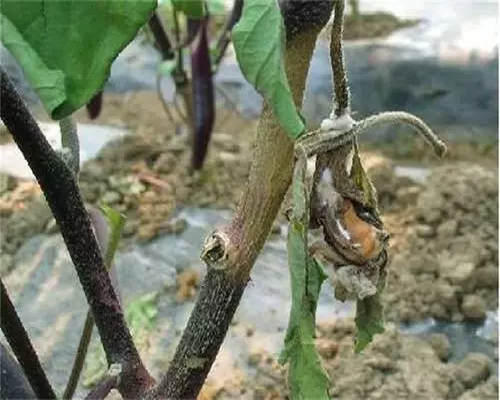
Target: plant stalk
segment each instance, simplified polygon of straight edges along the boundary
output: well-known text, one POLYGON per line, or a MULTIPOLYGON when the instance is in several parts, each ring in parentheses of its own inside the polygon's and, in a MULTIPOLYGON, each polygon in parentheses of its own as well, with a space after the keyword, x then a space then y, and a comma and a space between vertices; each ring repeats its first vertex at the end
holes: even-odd
MULTIPOLYGON (((283 130, 279 122, 267 105, 264 105, 256 136, 252 163, 248 181, 233 219, 227 226, 217 230, 207 242, 214 247, 209 251, 204 251, 204 258, 209 267, 196 303, 167 372, 157 387, 147 394, 146 398, 192 399, 197 396, 209 372, 226 334, 249 278, 251 269, 266 240, 292 179, 294 143, 283 130), (220 256, 222 269, 211 268, 209 260, 220 256)), ((318 34, 328 20, 332 10, 332 1, 291 1, 283 6, 282 12, 287 30, 286 70, 295 103, 300 109, 302 101, 308 69, 318 34)))
POLYGON ((4 69, 0 67, 0 94, 2 101, 0 116, 27 161, 37 180, 60 228, 61 233, 76 270, 94 318, 109 364, 122 364, 123 377, 118 388, 124 397, 137 397, 152 385, 153 381, 143 364, 126 323, 119 299, 114 290, 96 239, 74 175, 68 166, 57 154, 47 141, 29 110, 7 75, 4 69))
POLYGON ((1 301, 0 305, 1 315, 0 313, 1 328, 18 361, 23 369, 30 385, 38 398, 43 399, 56 399, 56 396, 46 376, 35 350, 32 345, 28 335, 19 317, 4 285, 0 280, 1 301))

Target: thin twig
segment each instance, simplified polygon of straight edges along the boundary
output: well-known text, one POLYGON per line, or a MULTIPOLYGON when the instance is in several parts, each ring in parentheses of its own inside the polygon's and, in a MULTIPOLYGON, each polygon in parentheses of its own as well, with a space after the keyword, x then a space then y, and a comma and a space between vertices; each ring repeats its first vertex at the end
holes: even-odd
POLYGON ((32 345, 28 335, 19 317, 4 285, 0 279, 1 302, 0 307, 1 312, 0 314, 1 328, 18 361, 23 369, 30 384, 37 397, 41 399, 56 399, 56 396, 46 376, 35 350, 32 345))
POLYGON ((13 399, 34 400, 38 399, 29 382, 24 371, 11 352, 4 343, 0 341, 0 364, 1 368, 0 381, 0 399, 13 399))
POLYGON ((215 66, 214 70, 215 72, 225 54, 227 48, 231 40, 231 30, 241 17, 243 6, 243 0, 235 0, 230 14, 226 21, 226 22, 218 39, 216 47, 217 49, 217 54, 214 60, 214 64, 215 66))
POLYGON ((121 363, 127 379, 122 379, 121 394, 128 397, 138 397, 145 389, 150 387, 153 381, 143 364, 126 323, 118 297, 114 290, 96 239, 93 232, 90 219, 85 207, 74 175, 67 165, 52 148, 38 126, 24 102, 8 77, 4 69, 0 67, 0 97, 2 101, 0 116, 26 159, 41 188, 57 222, 93 314, 107 358, 108 363, 121 363))
POLYGON ((89 345, 92 337, 92 333, 94 325, 94 320, 91 311, 88 309, 86 316, 79 343, 68 381, 63 395, 63 399, 71 399, 73 396, 77 386, 84 364, 89 345))
POLYGON ((358 133, 375 127, 380 125, 394 123, 403 123, 410 126, 432 146, 438 157, 443 157, 446 153, 447 148, 445 144, 433 131, 425 122, 416 116, 410 113, 401 111, 387 111, 368 117, 360 122, 357 128, 358 133))
MULTIPOLYGON (((216 91, 225 98, 225 105, 229 104, 229 109, 235 112, 239 115, 242 115, 238 109, 236 102, 222 86, 217 84, 214 81, 214 86, 216 91)), ((217 122, 215 129, 221 129, 227 120, 230 113, 225 113, 221 117, 221 109, 219 109, 217 115, 220 119, 217 122)))
POLYGON ((332 69, 334 83, 335 101, 335 105, 332 111, 333 116, 337 116, 337 117, 350 112, 350 95, 344 58, 343 43, 343 32, 344 16, 345 0, 335 0, 334 20, 331 29, 330 50, 330 54, 332 69))
POLYGON ((162 55, 163 60, 169 60, 173 59, 175 55, 172 48, 172 45, 157 11, 155 11, 148 22, 148 25, 154 37, 156 43, 162 55))
POLYGON ((72 116, 68 116, 60 120, 59 124, 61 133, 61 140, 63 149, 68 149, 70 152, 69 164, 75 175, 78 175, 80 167, 80 148, 76 122, 72 116))
POLYGON ((237 101, 233 99, 223 86, 219 85, 215 85, 215 89, 224 97, 225 101, 230 105, 230 109, 231 109, 239 113, 240 113, 237 106, 237 101))
POLYGON ((102 400, 106 398, 112 389, 116 389, 118 385, 118 376, 106 375, 101 381, 97 383, 95 387, 89 392, 85 398, 85 400, 102 400))
POLYGON ((177 121, 175 120, 165 99, 163 96, 162 88, 161 87, 161 83, 163 76, 161 73, 158 73, 156 77, 156 84, 157 94, 160 100, 164 110, 168 118, 173 126, 176 126, 177 121))
POLYGON ((175 7, 174 8, 173 6, 172 11, 174 30, 174 35, 176 44, 177 56, 178 69, 182 71, 183 69, 183 48, 177 45, 181 42, 180 33, 180 25, 178 19, 178 14, 175 7))
MULTIPOLYGON (((109 270, 111 282, 115 291, 119 297, 120 304, 123 304, 117 278, 116 268, 113 264, 113 260, 116 248, 116 243, 111 243, 113 239, 113 232, 110 228, 108 222, 102 212, 98 209, 89 205, 88 208, 89 216, 91 220, 96 239, 97 239, 101 252, 104 256, 104 261, 107 269, 109 270)), ((79 344, 70 375, 64 394, 63 398, 66 399, 72 398, 80 377, 92 335, 94 321, 90 307, 87 312, 86 317, 81 335, 79 344)))
POLYGON ((424 121, 412 114, 400 111, 390 111, 373 115, 356 123, 350 130, 332 130, 328 131, 316 130, 309 133, 298 139, 297 143, 304 147, 306 153, 310 156, 333 150, 347 143, 364 131, 383 124, 402 123, 409 125, 431 145, 438 157, 443 157, 446 153, 447 148, 445 144, 432 130, 424 121))

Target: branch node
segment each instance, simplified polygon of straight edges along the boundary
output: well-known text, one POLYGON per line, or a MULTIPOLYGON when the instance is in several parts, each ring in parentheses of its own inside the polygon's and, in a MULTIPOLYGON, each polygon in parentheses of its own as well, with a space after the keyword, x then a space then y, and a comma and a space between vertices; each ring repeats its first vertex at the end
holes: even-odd
POLYGON ((216 230, 209 235, 205 240, 200 258, 211 268, 218 270, 222 270, 226 269, 228 264, 227 262, 229 255, 228 250, 231 242, 229 236, 221 230, 216 230))
POLYGON ((356 122, 351 116, 348 111, 344 111, 342 115, 338 116, 335 113, 333 110, 329 118, 325 119, 321 122, 320 129, 321 131, 326 132, 332 130, 337 130, 347 131, 351 129, 355 126, 356 122))
POLYGON ((119 363, 115 363, 111 364, 108 371, 108 375, 114 377, 119 377, 119 376, 122 372, 122 365, 119 363))

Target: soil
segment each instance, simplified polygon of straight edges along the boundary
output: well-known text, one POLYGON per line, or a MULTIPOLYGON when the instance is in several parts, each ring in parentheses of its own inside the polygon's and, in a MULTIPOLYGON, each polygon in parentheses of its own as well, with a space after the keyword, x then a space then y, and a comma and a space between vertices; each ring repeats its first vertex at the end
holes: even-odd
POLYGON ((396 30, 413 26, 419 23, 419 20, 400 19, 392 14, 384 12, 375 12, 377 13, 365 14, 366 13, 356 15, 351 13, 345 17, 344 28, 344 39, 349 40, 355 40, 373 38, 379 38, 387 36, 396 30))
MULTIPOLYGON (((433 399, 437 400, 454 399, 464 400, 481 399, 497 399, 498 382, 493 372, 492 360, 480 353, 470 353, 458 363, 446 363, 439 358, 439 354, 429 341, 401 333, 392 325, 387 326, 386 333, 377 336, 372 344, 360 355, 354 354, 352 343, 355 326, 353 320, 343 319, 330 324, 318 326, 317 333, 316 347, 321 355, 324 367, 331 380, 330 393, 332 398, 345 400, 372 399, 433 399)), ((201 399, 287 399, 289 395, 286 382, 286 369, 280 365, 273 356, 265 352, 254 352, 248 356, 248 363, 255 372, 253 376, 241 376, 241 370, 238 374, 240 380, 235 380, 231 386, 219 386, 217 379, 209 379, 200 396, 201 399)))
POLYGON ((411 321, 431 316, 440 319, 450 319, 454 321, 484 319, 488 310, 496 310, 498 305, 498 174, 479 165, 465 164, 446 165, 433 169, 424 187, 420 188, 417 195, 407 188, 401 190, 398 197, 407 198, 406 210, 386 215, 389 220, 398 218, 405 226, 405 242, 394 253, 385 296, 387 318, 394 321, 411 321), (405 221, 398 216, 403 214, 405 221))
MULTIPOLYGON (((371 149, 363 154, 363 160, 377 188, 386 226, 392 235, 391 246, 392 261, 384 296, 386 319, 394 322, 417 321, 427 317, 456 321, 484 319, 487 310, 496 310, 498 306, 498 176, 496 153, 469 152, 465 163, 456 155, 447 163, 436 166, 436 160, 422 162, 430 168, 430 175, 423 184, 396 175, 394 165, 384 154, 390 154, 390 149, 371 149)), ((96 159, 85 164, 79 177, 84 199, 90 203, 105 202, 127 215, 124 245, 136 241, 147 242, 160 234, 181 231, 184 227, 183 221, 175 217, 175 208, 185 205, 215 208, 235 208, 249 170, 251 142, 256 121, 245 119, 235 113, 229 113, 213 134, 213 140, 204 171, 196 173, 189 172, 190 154, 187 135, 169 122, 155 93, 135 93, 127 95, 106 95, 99 124, 126 125, 132 133, 109 144, 96 159)), ((492 371, 492 360, 482 354, 470 353, 457 364, 445 362, 450 356, 445 337, 434 337, 427 341, 402 333, 390 325, 361 356, 354 356, 352 343, 353 321, 342 319, 328 325, 319 325, 317 344, 332 382, 332 396, 343 399, 414 399, 423 398, 473 400, 497 398, 498 382, 492 371)), ((0 180, 0 224, 9 229, 1 229, 1 254, 2 276, 10 269, 12 257, 23 242, 37 233, 57 231, 50 213, 36 184, 3 176, 0 180)), ((275 356, 257 351, 248 353, 248 364, 256 375, 248 376, 239 370, 224 378, 224 385, 211 375, 201 395, 201 399, 248 398, 275 399, 286 398, 286 371, 278 365, 275 356)), ((191 270, 178 275, 178 302, 192 302, 198 285, 198 275, 191 270)), ((82 110, 77 116, 78 122, 91 123, 82 110)), ((419 159, 405 160, 415 165, 419 159)))
MULTIPOLYGON (((363 161, 377 189, 385 222, 392 235, 391 245, 393 257, 385 296, 387 318, 392 321, 411 321, 429 317, 458 321, 466 319, 484 319, 486 310, 497 309, 498 246, 497 169, 493 168, 495 157, 480 154, 482 165, 454 161, 435 166, 436 161, 424 162, 432 171, 424 186, 404 177, 396 176, 393 163, 381 153, 372 150, 363 153, 363 161)), ((79 178, 83 196, 88 203, 106 203, 127 215, 123 245, 134 242, 147 242, 162 234, 183 231, 185 223, 175 217, 176 207, 184 205, 228 209, 234 208, 243 188, 249 170, 251 139, 257 121, 245 119, 234 112, 220 111, 222 122, 215 131, 205 167, 201 172, 190 172, 190 153, 188 136, 168 121, 156 93, 136 93, 125 95, 106 95, 99 124, 126 125, 132 133, 107 145, 96 158, 83 166, 79 178)), ((12 257, 21 244, 30 237, 40 232, 55 232, 57 228, 37 184, 3 176, 1 183, 0 204, 0 223, 10 229, 2 229, 2 275, 10 270, 12 257)), ((84 109, 75 116, 79 122, 90 123, 84 109)), ((279 233, 278 225, 285 221, 281 212, 273 232, 279 233)))
MULTIPOLYGON (((123 245, 135 241, 147 242, 161 234, 178 232, 184 228, 183 221, 175 219, 174 213, 178 204, 217 208, 234 208, 246 180, 250 163, 250 142, 256 121, 246 119, 237 114, 221 110, 212 138, 211 145, 203 170, 199 172, 190 172, 190 148, 188 135, 168 120, 156 93, 147 92, 122 95, 105 95, 102 113, 98 120, 99 124, 126 126, 132 133, 107 145, 96 159, 85 164, 81 170, 79 181, 84 201, 93 204, 103 202, 123 213, 127 217, 123 245)), ((2 275, 11 269, 11 257, 23 242, 33 235, 44 232, 53 232, 57 229, 45 201, 36 184, 3 176, 0 197, 0 224, 10 228, 1 232, 2 266, 2 275)), ((97 123, 89 120, 84 109, 75 114, 80 123, 97 123)), ((44 113, 39 110, 35 113, 40 120, 48 120, 44 113)))

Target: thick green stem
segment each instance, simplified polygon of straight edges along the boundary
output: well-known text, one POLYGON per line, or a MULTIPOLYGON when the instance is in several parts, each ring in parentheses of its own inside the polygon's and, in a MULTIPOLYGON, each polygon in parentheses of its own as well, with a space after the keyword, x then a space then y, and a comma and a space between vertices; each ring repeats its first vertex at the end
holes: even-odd
MULTIPOLYGON (((251 269, 267 238, 292 179, 294 156, 294 143, 281 127, 279 122, 266 103, 258 125, 255 141, 253 161, 247 184, 232 222, 222 230, 230 240, 226 247, 228 258, 226 262, 229 272, 243 280, 249 276, 251 269)), ((299 35, 288 43, 286 55, 286 70, 296 105, 300 110, 309 64, 317 37, 317 32, 310 31, 299 35)))
MULTIPOLYGON (((233 219, 227 226, 214 232, 208 239, 203 252, 203 256, 209 268, 197 301, 167 373, 157 388, 150 392, 146 398, 192 399, 197 396, 209 372, 226 334, 249 278, 251 269, 266 240, 291 181, 294 161, 294 144, 267 105, 264 105, 255 140, 253 159, 248 181, 233 219), (213 264, 221 267, 221 269, 212 268, 213 264)), ((332 10, 332 1, 289 1, 282 10, 287 31, 286 70, 296 105, 300 108, 302 101, 308 69, 318 34, 328 20, 332 10)))

